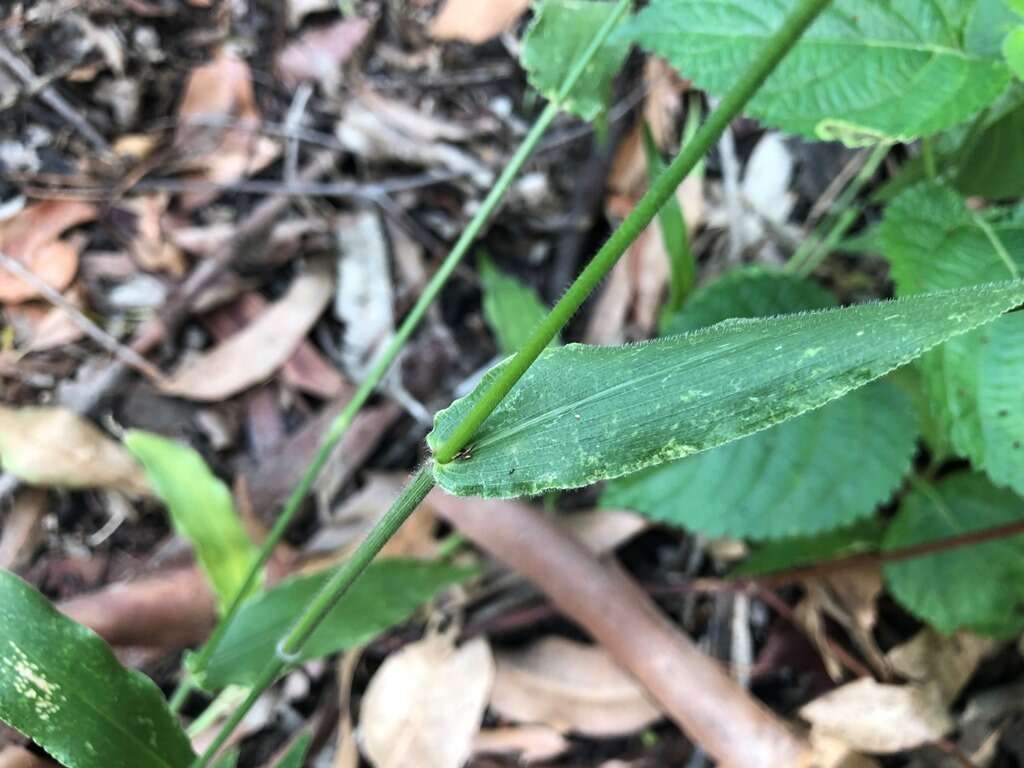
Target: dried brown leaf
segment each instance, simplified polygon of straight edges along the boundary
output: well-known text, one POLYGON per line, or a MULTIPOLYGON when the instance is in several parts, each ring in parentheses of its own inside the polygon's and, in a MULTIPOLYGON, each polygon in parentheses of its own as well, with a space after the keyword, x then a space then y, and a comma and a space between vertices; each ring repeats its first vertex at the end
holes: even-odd
POLYGON ((134 234, 130 246, 130 250, 136 261, 142 269, 154 272, 165 272, 174 277, 181 278, 185 273, 187 265, 183 253, 170 238, 164 227, 163 218, 166 212, 169 198, 166 194, 152 194, 133 199, 127 203, 127 207, 135 216, 134 234))
POLYGON ((948 636, 941 635, 931 629, 923 629, 908 641, 890 650, 887 655, 888 662, 897 673, 914 683, 922 684, 933 683, 937 685, 945 702, 950 705, 970 679, 985 656, 999 645, 995 640, 978 636, 964 631, 948 636))
POLYGON ((497 655, 496 675, 491 698, 491 708, 503 718, 515 722, 545 724, 560 731, 572 731, 593 736, 607 736, 627 734, 645 727, 660 719, 662 714, 635 680, 615 664, 603 649, 549 636, 522 650, 497 655))
POLYGON ((386 660, 369 684, 361 705, 360 720, 361 745, 366 756, 376 768, 461 768, 472 754, 473 740, 480 727, 494 673, 494 664, 489 646, 481 638, 455 649, 452 636, 430 635, 424 639, 406 647, 386 660))
MULTIPOLYGON (((220 183, 230 183, 260 170, 270 164, 279 154, 278 143, 258 132, 262 117, 255 100, 250 69, 246 62, 223 50, 210 62, 194 69, 190 74, 177 116, 181 124, 177 138, 177 145, 191 157, 199 179, 220 183), (227 128, 203 128, 193 124, 205 120, 221 121, 233 127, 227 128)), ((216 198, 216 193, 202 192, 183 195, 185 208, 192 208, 216 198)))
POLYGON ((74 488, 106 488, 140 494, 150 494, 150 488, 142 468, 127 451, 92 424, 68 409, 56 407, 37 407, 13 408, 0 406, 0 457, 4 470, 32 485, 74 488))
POLYGON ((296 279, 286 294, 243 330, 196 358, 185 362, 162 386, 163 391, 193 400, 218 401, 232 396, 268 378, 288 360, 324 310, 333 295, 333 278, 323 268, 313 268, 296 279))
POLYGON ((370 21, 357 17, 350 17, 321 28, 314 29, 304 33, 284 48, 278 55, 276 61, 277 70, 283 82, 292 88, 303 82, 318 82, 326 94, 335 95, 339 87, 343 64, 360 48, 371 27, 370 21))
MULTIPOLYGON (((21 263, 54 289, 62 291, 72 283, 78 264, 78 247, 69 242, 58 239, 69 228, 94 220, 98 214, 95 205, 73 200, 52 200, 28 206, 11 218, 0 223, 0 250, 21 263)), ((0 302, 18 303, 38 296, 38 291, 5 270, 0 269, 0 302)))
POLYGON ((953 728, 953 723, 938 686, 886 685, 869 678, 863 678, 838 688, 812 701, 800 710, 800 715, 811 724, 815 732, 838 739, 857 751, 886 754, 904 751, 941 738, 953 728))
POLYGON ((571 514, 557 519, 558 527, 578 540, 589 550, 596 554, 605 554, 612 551, 650 527, 650 523, 643 518, 628 511, 618 510, 596 509, 571 514))
POLYGON ((48 497, 46 492, 38 489, 24 488, 19 491, 15 497, 8 514, 0 531, 0 568, 7 570, 15 570, 26 562, 32 555, 40 533, 40 525, 47 510, 48 497))
POLYGON ((529 0, 447 0, 429 27, 429 33, 433 38, 441 40, 460 40, 473 43, 481 43, 500 34, 511 26, 521 14, 525 12, 529 5, 529 0))

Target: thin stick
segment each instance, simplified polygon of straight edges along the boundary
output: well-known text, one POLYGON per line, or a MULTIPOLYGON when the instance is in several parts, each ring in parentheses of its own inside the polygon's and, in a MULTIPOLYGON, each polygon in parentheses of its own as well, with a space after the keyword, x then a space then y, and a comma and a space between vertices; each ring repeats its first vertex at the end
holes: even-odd
POLYGON ((17 260, 0 250, 0 267, 5 269, 30 286, 56 308, 65 313, 76 326, 103 348, 126 365, 133 368, 154 381, 161 381, 163 377, 159 370, 135 351, 124 345, 97 325, 69 301, 64 296, 17 260))
MULTIPOLYGON (((447 281, 503 199, 506 192, 559 112, 559 101, 565 99, 578 81, 586 67, 629 6, 629 0, 620 0, 616 10, 595 37, 590 46, 568 75, 557 99, 549 103, 533 126, 445 260, 431 279, 394 336, 375 362, 349 402, 331 425, 316 455, 299 483, 292 492, 264 542, 243 584, 208 640, 192 661, 192 671, 196 676, 202 673, 241 606, 242 601, 256 583, 260 572, 297 513, 336 445, 341 441, 357 414, 373 394, 408 340, 447 281)), ((171 699, 172 711, 180 708, 193 684, 191 675, 185 675, 171 699)))

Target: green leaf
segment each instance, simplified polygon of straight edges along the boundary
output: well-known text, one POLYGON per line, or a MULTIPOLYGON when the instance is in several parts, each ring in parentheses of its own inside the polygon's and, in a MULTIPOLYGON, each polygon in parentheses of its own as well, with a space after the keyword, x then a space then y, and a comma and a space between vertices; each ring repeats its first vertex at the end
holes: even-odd
MULTIPOLYGON (((475 575, 475 570, 442 564, 408 560, 392 559, 374 562, 305 644, 300 659, 307 660, 322 657, 365 643, 384 631, 408 618, 419 606, 433 598, 442 589, 475 575)), ((197 682, 208 690, 217 690, 229 684, 250 685, 254 683, 266 662, 275 652, 277 643, 332 574, 329 570, 311 575, 292 578, 256 596, 245 603, 224 636, 197 682)))
POLYGON ((157 687, 143 674, 122 667, 107 644, 91 631, 61 614, 49 601, 27 583, 8 571, 0 571, 0 719, 32 739, 62 764, 71 768, 187 768, 195 757, 189 743, 157 687))
MULTIPOLYGON (((601 506, 626 509, 707 535, 761 539, 808 535, 843 526, 870 515, 879 504, 887 500, 910 468, 918 432, 911 402, 889 383, 878 383, 803 415, 737 441, 673 463, 660 465, 610 482, 601 498, 601 506), (862 457, 851 463, 850 456, 862 457)), ((811 281, 792 275, 754 270, 736 271, 695 295, 669 328, 676 332, 692 331, 729 318, 751 318, 834 306, 831 296, 811 281)))
MULTIPOLYGON (((484 293, 483 308, 485 318, 496 338, 500 352, 506 355, 514 353, 528 338, 547 313, 547 308, 532 289, 496 268, 488 257, 484 256, 479 261, 480 275, 484 293)), ((557 345, 561 342, 556 338, 552 343, 557 345)))
POLYGON ((167 507, 176 528, 192 544, 199 562, 217 595, 222 608, 231 601, 242 586, 257 552, 235 511, 230 491, 208 468, 200 455, 187 446, 151 433, 134 430, 124 436, 124 444, 143 465, 158 495, 167 507))
POLYGON ((1018 79, 1024 79, 1024 26, 1018 26, 1009 33, 1003 41, 1002 50, 1004 56, 1010 68, 1018 79))
POLYGON ((308 730, 299 736, 293 743, 281 760, 277 763, 275 768, 302 768, 304 759, 312 741, 312 735, 308 730))
POLYGON ((1020 18, 1014 13, 1005 0, 977 0, 965 32, 965 48, 970 54, 992 58, 1000 58, 1002 43, 1007 34, 1020 23, 1020 18))
POLYGON ((963 149, 960 155, 955 186, 963 195, 975 195, 995 198, 1024 197, 1024 97, 1019 88, 1011 90, 1014 106, 991 120, 963 149))
MULTIPOLYGON (((1010 635, 1024 628, 1024 535, 1007 538, 886 564, 884 571, 890 593, 910 611, 945 634, 964 628, 977 632, 1002 636, 1010 635)), ((1022 518, 1022 500, 1010 492, 994 488, 982 475, 963 473, 946 478, 933 486, 922 483, 906 497, 884 540, 884 550, 900 549, 1011 523, 1022 518)))
MULTIPOLYGON (((976 467, 985 471, 993 481, 1024 493, 1024 404, 1019 396, 1019 382, 1024 380, 1024 318, 1016 314, 1003 317, 986 327, 952 340, 920 360, 923 382, 933 420, 959 455, 969 458, 976 467)), ((910 189, 886 208, 882 226, 883 247, 899 292, 904 295, 959 286, 975 285, 1017 273, 1024 264, 1024 211, 989 209, 985 218, 969 209, 954 191, 937 184, 926 184, 910 189)))
POLYGON ((756 547, 746 561, 730 573, 731 578, 744 578, 758 576, 875 551, 879 549, 885 529, 884 524, 875 517, 847 527, 815 536, 783 539, 756 547))
MULTIPOLYGON (((895 301, 767 319, 727 321, 701 331, 623 347, 565 346, 544 352, 482 426, 461 458, 432 467, 437 483, 453 494, 503 497, 537 494, 552 489, 577 487, 626 474, 722 445, 813 410, 882 376, 946 340, 988 322, 1024 300, 1024 283, 1013 281, 983 287, 936 293, 895 301)), ((487 373, 474 391, 437 414, 428 443, 433 451, 448 437, 499 373, 501 364, 487 373)))
MULTIPOLYGON (((835 0, 780 64, 748 106, 749 112, 774 127, 812 137, 841 140, 853 146, 886 141, 906 141, 943 130, 967 119, 995 100, 1009 83, 1009 73, 1003 61, 971 54, 961 49, 965 4, 960 0, 835 0)), ((719 0, 653 0, 625 30, 645 47, 668 60, 703 89, 720 96, 735 82, 796 4, 796 0, 750 0, 726 3, 719 0)))
POLYGON ((572 66, 589 47, 597 32, 613 13, 614 3, 589 0, 539 0, 534 7, 534 17, 524 38, 520 62, 527 72, 530 84, 548 100, 558 103, 560 107, 588 121, 593 121, 604 113, 610 98, 613 78, 621 66, 630 47, 629 41, 613 35, 593 58, 566 100, 559 102, 558 93, 572 66))
POLYGON ((216 761, 213 768, 236 768, 239 757, 239 751, 237 748, 231 750, 216 761))

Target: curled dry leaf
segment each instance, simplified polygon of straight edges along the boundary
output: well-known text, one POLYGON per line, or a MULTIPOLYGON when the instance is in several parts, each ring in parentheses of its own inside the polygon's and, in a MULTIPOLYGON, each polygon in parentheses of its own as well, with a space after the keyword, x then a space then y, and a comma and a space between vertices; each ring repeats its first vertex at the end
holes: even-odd
POLYGON ((154 194, 136 198, 128 202, 127 207, 135 216, 134 234, 130 246, 132 254, 141 268, 148 271, 164 272, 179 278, 183 276, 187 266, 182 252, 165 231, 163 221, 169 198, 166 194, 154 194))
POLYGON ((72 488, 106 488, 138 494, 150 494, 151 490, 142 468, 121 445, 108 437, 94 425, 68 409, 56 407, 28 407, 20 409, 0 406, 0 459, 4 470, 32 485, 72 488))
POLYGON ((340 86, 341 67, 358 49, 365 39, 371 27, 370 22, 363 18, 351 17, 322 28, 314 29, 304 33, 282 50, 276 61, 277 70, 283 82, 292 87, 304 82, 319 82, 325 94, 334 95, 340 86))
POLYGON ((557 519, 558 527, 578 540, 591 552, 597 554, 605 554, 613 551, 650 527, 650 522, 636 514, 623 510, 614 510, 596 509, 571 514, 557 519))
POLYGON ((369 684, 361 705, 360 725, 361 745, 365 755, 376 768, 461 768, 471 756, 474 737, 479 729, 494 675, 494 663, 487 642, 479 638, 455 649, 452 636, 430 635, 424 639, 406 647, 386 660, 369 684))
POLYGON ((496 674, 491 699, 491 708, 502 717, 513 722, 542 723, 561 731, 572 731, 592 736, 609 736, 627 734, 648 726, 661 718, 662 714, 631 676, 618 667, 603 649, 549 636, 520 651, 499 654, 496 659, 496 674))
MULTIPOLYGON (((26 207, 13 217, 0 223, 0 250, 21 263, 51 287, 61 291, 69 286, 77 270, 79 248, 67 241, 59 239, 62 233, 69 228, 94 220, 98 214, 95 205, 73 200, 51 200, 26 207)), ((18 303, 38 296, 38 291, 5 270, 0 268, 0 302, 18 303)))
POLYGON ((812 701, 800 710, 800 716, 811 723, 814 732, 837 739, 857 751, 886 754, 904 751, 941 738, 953 728, 953 723, 938 686, 900 685, 886 685, 869 678, 863 678, 838 688, 812 701))
POLYGON ((337 226, 337 238, 340 253, 338 263, 339 284, 335 300, 335 316, 345 324, 344 347, 345 362, 352 371, 360 372, 371 361, 375 350, 392 333, 394 326, 392 283, 386 237, 378 215, 372 211, 364 211, 354 215, 340 217, 337 226))
POLYGON ((44 491, 32 488, 24 488, 17 493, 2 527, 0 527, 0 569, 15 570, 27 561, 32 555, 39 537, 40 525, 47 510, 48 502, 48 494, 44 491))
MULTIPOLYGON (((176 143, 193 158, 200 179, 220 183, 230 183, 260 170, 270 164, 280 153, 277 143, 258 132, 262 117, 255 100, 250 69, 246 62, 227 52, 221 52, 212 61, 193 70, 189 77, 178 113, 181 124, 176 143), (205 128, 195 123, 223 121, 229 128, 205 128)), ((216 194, 204 193, 186 194, 182 199, 188 209, 207 202, 216 194)))
POLYGON ((999 646, 995 640, 978 636, 962 630, 949 636, 941 635, 928 627, 917 633, 913 638, 889 651, 886 658, 893 669, 912 683, 936 685, 946 703, 951 704, 970 679, 985 656, 999 646))
POLYGON ((165 392, 194 400, 213 402, 230 397, 268 378, 289 359, 329 302, 333 291, 333 280, 325 269, 315 266, 294 281, 286 294, 243 330, 219 344, 210 351, 186 362, 160 386, 165 392))
POLYGON ((500 34, 510 27, 529 6, 529 0, 447 0, 429 27, 429 33, 433 38, 441 40, 459 40, 474 43, 481 43, 500 34))

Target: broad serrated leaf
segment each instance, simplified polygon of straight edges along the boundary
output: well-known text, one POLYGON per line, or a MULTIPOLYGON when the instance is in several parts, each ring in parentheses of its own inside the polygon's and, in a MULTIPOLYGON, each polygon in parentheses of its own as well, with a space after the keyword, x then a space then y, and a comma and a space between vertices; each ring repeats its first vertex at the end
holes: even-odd
MULTIPOLYGON (((965 6, 960 0, 836 0, 801 38, 748 105, 749 112, 772 126, 807 136, 859 145, 885 141, 906 141, 953 127, 995 101, 1011 79, 1003 61, 965 52, 961 46, 965 6)), ((683 74, 714 95, 721 95, 739 78, 794 7, 797 0, 750 0, 738 4, 711 0, 653 0, 624 31, 646 48, 668 59, 683 74)))
POLYGON ((145 675, 122 667, 107 644, 90 630, 61 614, 35 589, 9 571, 0 571, 0 719, 32 739, 62 764, 71 768, 189 768, 194 756, 188 739, 171 713, 159 689, 145 675))
MULTIPOLYGON (((821 408, 748 437, 680 461, 651 468, 609 483, 600 501, 603 507, 631 509, 653 518, 707 535, 760 539, 810 535, 849 524, 868 515, 895 490, 910 467, 919 430, 909 400, 889 384, 880 383, 855 392, 821 408), (862 457, 851 463, 850 455, 862 457)), ((792 275, 745 269, 731 274, 699 292, 669 326, 671 332, 693 331, 730 318, 753 318, 835 306, 830 295, 811 281, 792 275)))
MULTIPOLYGON (((437 483, 453 494, 504 497, 536 494, 553 489, 577 487, 620 476, 722 445, 808 412, 874 380, 941 343, 988 322, 1024 301, 1024 282, 1008 281, 983 287, 941 292, 893 301, 758 320, 730 320, 700 331, 622 347, 570 345, 543 352, 487 420, 458 459, 432 467, 437 483)), ((500 373, 500 365, 488 372, 474 391, 438 414, 427 443, 435 452, 500 373)))
POLYGON ((614 13, 614 3, 595 0, 539 0, 534 7, 534 17, 523 41, 521 64, 527 72, 530 84, 547 99, 558 103, 560 107, 586 120, 595 120, 606 110, 610 98, 612 82, 628 52, 631 43, 624 38, 611 38, 601 48, 588 65, 567 99, 559 101, 558 94, 572 66, 590 46, 598 31, 614 13))
MULTIPOLYGON (((985 471, 993 481, 1024 493, 1024 392, 1016 384, 1024 379, 1024 350, 1021 319, 1015 315, 1001 318, 985 328, 952 340, 925 356, 920 363, 925 390, 934 422, 947 434, 954 450, 985 471)), ((970 210, 956 192, 937 184, 925 184, 907 191, 886 208, 882 228, 883 247, 900 294, 911 295, 924 291, 979 284, 1010 275, 1024 268, 1024 216, 1022 212, 990 210, 983 215, 970 210)))
MULTIPOLYGON (((886 564, 884 570, 889 590, 907 609, 945 634, 963 628, 982 633, 1003 636, 1018 632, 1024 625, 1024 536, 1015 536, 979 544, 959 547, 942 552, 886 564)), ((1021 499, 1010 492, 993 487, 981 474, 962 473, 946 478, 935 485, 919 484, 904 500, 884 539, 884 550, 900 549, 1011 523, 1024 517, 1021 499)))
POLYGON ((997 115, 961 150, 955 183, 957 190, 966 195, 977 195, 993 198, 1007 198, 1024 196, 1024 93, 1018 86, 1011 94, 1009 108, 997 115))
POLYGON ((198 561, 210 581, 222 608, 228 604, 242 586, 257 555, 257 549, 248 536, 235 510, 231 494, 226 485, 211 472, 199 454, 188 446, 148 432, 133 430, 124 435, 124 445, 141 462, 158 495, 167 507, 175 527, 193 546, 198 561))
POLYGON ((884 523, 875 517, 857 523, 849 527, 814 536, 789 538, 757 546, 746 560, 729 574, 733 579, 758 576, 875 551, 880 547, 885 528, 884 523))
MULTIPOLYGON (((475 570, 443 564, 386 558, 372 564, 304 645, 300 658, 306 660, 322 657, 365 643, 392 626, 405 620, 420 606, 431 599, 443 588, 471 577, 475 570)), ((275 652, 277 643, 332 574, 330 570, 311 575, 292 578, 256 596, 244 604, 197 680, 207 690, 217 690, 229 684, 250 685, 254 683, 266 662, 275 652)))
MULTIPOLYGON (((496 338, 500 352, 506 355, 513 353, 522 346, 547 313, 547 308, 533 290, 516 279, 500 271, 486 256, 480 259, 480 276, 483 289, 483 309, 485 318, 496 338)), ((552 344, 561 343, 556 336, 552 344)))

